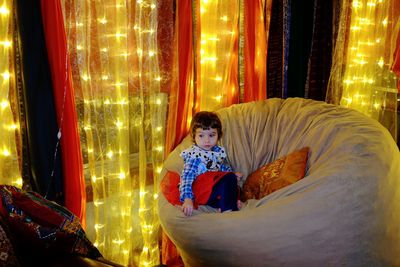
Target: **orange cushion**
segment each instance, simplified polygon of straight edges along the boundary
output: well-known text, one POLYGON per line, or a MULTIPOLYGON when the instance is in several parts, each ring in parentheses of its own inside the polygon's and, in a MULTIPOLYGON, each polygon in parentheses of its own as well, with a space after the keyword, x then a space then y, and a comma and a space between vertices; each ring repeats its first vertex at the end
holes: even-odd
POLYGON ((242 202, 250 199, 259 199, 271 193, 296 182, 304 177, 306 169, 309 149, 307 146, 303 148, 295 151, 286 156, 285 156, 263 166, 252 173, 248 176, 243 186, 242 202))

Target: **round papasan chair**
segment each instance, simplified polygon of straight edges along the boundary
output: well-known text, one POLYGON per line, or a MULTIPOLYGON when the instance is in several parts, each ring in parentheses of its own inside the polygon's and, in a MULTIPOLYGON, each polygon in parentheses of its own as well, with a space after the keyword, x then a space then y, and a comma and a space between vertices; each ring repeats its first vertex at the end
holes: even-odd
MULTIPOLYGON (((221 214, 206 206, 200 206, 191 217, 186 217, 177 206, 170 204, 162 193, 159 198, 158 210, 162 228, 177 247, 186 266, 369 266, 400 266, 400 152, 388 131, 377 122, 356 111, 314 100, 298 98, 268 100, 235 105, 217 111, 223 124, 223 135, 220 142, 226 149, 229 160, 235 170, 242 172, 245 177, 267 163, 304 147, 309 147, 309 151, 305 177, 260 199, 251 199, 244 203, 240 211, 221 214)), ((165 160, 161 178, 168 172, 180 173, 183 167, 183 161, 178 154, 192 143, 188 135, 165 160)))

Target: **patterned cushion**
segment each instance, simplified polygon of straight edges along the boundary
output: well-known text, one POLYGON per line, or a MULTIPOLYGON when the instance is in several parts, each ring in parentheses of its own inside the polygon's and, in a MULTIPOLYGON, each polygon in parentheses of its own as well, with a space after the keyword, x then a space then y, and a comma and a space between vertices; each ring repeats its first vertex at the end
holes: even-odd
POLYGON ((303 178, 305 174, 309 149, 307 146, 303 148, 295 151, 286 156, 285 156, 263 166, 252 173, 248 176, 243 186, 242 202, 250 199, 259 199, 269 194, 293 183, 303 178))
POLYGON ((34 192, 26 192, 13 186, 7 185, 0 185, 0 213, 18 244, 21 249, 25 252, 32 253, 33 256, 37 256, 42 253, 48 255, 52 255, 57 253, 64 254, 73 254, 93 258, 98 258, 103 257, 98 250, 90 241, 87 237, 77 217, 64 207, 46 199, 34 192))

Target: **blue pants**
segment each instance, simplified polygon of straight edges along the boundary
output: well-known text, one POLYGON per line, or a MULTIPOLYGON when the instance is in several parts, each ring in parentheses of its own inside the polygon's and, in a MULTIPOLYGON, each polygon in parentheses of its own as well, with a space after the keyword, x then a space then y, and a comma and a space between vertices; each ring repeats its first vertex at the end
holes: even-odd
POLYGON ((227 210, 237 211, 238 190, 237 181, 236 175, 233 173, 229 173, 214 185, 213 189, 207 204, 208 205, 214 208, 220 208, 222 213, 227 210))

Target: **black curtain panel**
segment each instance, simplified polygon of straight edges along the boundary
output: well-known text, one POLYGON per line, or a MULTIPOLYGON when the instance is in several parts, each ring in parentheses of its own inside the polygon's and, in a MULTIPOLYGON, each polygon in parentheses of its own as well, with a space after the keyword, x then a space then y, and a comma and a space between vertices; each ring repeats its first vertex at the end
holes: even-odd
POLYGON ((330 74, 332 57, 332 42, 335 38, 334 28, 334 6, 337 0, 305 0, 301 1, 287 0, 273 0, 272 4, 270 29, 268 42, 267 61, 267 98, 278 97, 284 98, 291 97, 301 97, 319 100, 325 100, 328 79, 330 74))
POLYGON ((55 108, 53 100, 53 91, 43 31, 40 6, 40 0, 19 0, 15 2, 16 6, 17 30, 19 33, 19 41, 18 48, 20 52, 22 69, 21 70, 23 99, 25 110, 25 114, 27 133, 27 147, 30 165, 30 169, 31 177, 30 181, 32 189, 42 195, 63 205, 62 171, 60 147, 58 147, 58 154, 55 161, 54 160, 58 129, 56 118, 55 108), (53 177, 51 176, 53 168, 55 171, 53 177))

